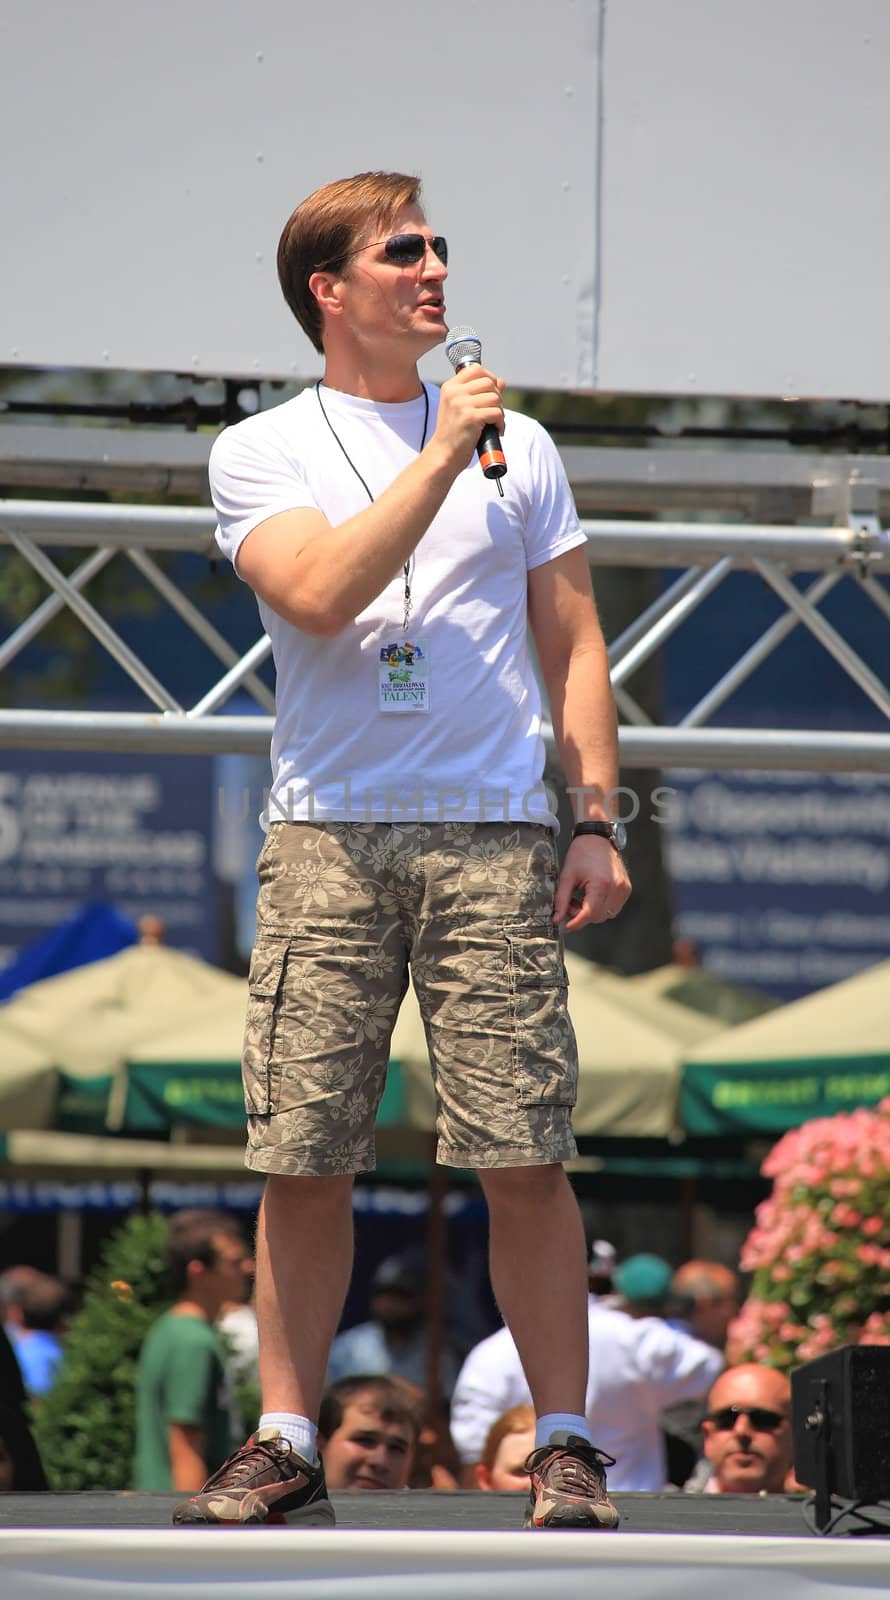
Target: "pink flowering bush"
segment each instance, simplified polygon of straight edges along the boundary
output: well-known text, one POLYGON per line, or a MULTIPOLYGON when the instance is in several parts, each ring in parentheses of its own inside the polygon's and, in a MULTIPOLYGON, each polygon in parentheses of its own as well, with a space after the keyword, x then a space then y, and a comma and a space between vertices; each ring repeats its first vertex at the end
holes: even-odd
POLYGON ((774 1181, 772 1195, 757 1208, 755 1225, 742 1248, 741 1266, 753 1275, 751 1293, 730 1328, 727 1354, 730 1362, 762 1361, 785 1371, 843 1344, 890 1344, 890 1098, 886 1098, 877 1107, 810 1121, 785 1135, 771 1151, 760 1170, 774 1181))

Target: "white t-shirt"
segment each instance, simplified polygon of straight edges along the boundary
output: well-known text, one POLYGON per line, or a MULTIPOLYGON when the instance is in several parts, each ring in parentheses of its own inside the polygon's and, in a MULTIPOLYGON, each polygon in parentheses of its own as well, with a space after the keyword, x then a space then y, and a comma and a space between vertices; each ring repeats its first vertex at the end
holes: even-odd
MULTIPOLYGON (((407 638, 421 645, 429 671, 429 710, 394 714, 381 710, 378 683, 381 648, 404 640, 404 581, 401 573, 365 610, 333 637, 310 636, 257 602, 272 643, 277 679, 269 820, 438 821, 529 820, 556 825, 541 780, 544 762, 540 696, 527 645, 527 573, 584 541, 562 463, 545 430, 523 415, 508 411, 504 445, 509 467, 501 500, 475 460, 461 473, 416 549, 411 565, 412 612, 407 638)), ((210 459, 210 486, 219 521, 216 541, 233 564, 242 541, 255 526, 285 509, 316 508, 336 527, 368 506, 369 499, 344 450, 376 498, 417 455, 423 431, 424 399, 384 405, 322 387, 323 406, 343 446, 337 444, 312 388, 280 406, 226 429, 215 442, 210 459)), ((429 385, 428 440, 435 428, 439 390, 429 385)))
MULTIPOLYGON (((589 1298, 589 1345, 590 1367, 585 1409, 594 1445, 616 1458, 616 1465, 606 1471, 610 1490, 661 1492, 666 1480, 665 1455, 659 1420, 661 1411, 672 1403, 705 1396, 725 1365, 720 1352, 654 1317, 635 1318, 589 1298)), ((451 1408, 451 1434, 463 1462, 480 1460, 489 1429, 501 1414, 515 1405, 531 1403, 531 1395, 513 1338, 505 1327, 476 1346, 466 1358, 453 1393, 451 1408)))

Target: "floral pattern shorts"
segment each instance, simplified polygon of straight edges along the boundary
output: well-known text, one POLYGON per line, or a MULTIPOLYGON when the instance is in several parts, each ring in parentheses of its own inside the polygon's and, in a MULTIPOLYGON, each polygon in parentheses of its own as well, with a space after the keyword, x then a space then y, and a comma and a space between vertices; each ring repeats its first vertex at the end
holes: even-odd
POLYGON ((551 920, 557 873, 556 843, 549 828, 531 823, 292 823, 271 824, 258 863, 257 935, 251 962, 243 1066, 248 1125, 248 1167, 288 1175, 334 1175, 374 1170, 374 1121, 385 1083, 391 1032, 411 973, 427 1035, 437 1104, 438 1161, 463 1168, 557 1163, 576 1154, 570 1121, 577 1090, 577 1051, 567 1008, 567 979, 559 937, 551 920))

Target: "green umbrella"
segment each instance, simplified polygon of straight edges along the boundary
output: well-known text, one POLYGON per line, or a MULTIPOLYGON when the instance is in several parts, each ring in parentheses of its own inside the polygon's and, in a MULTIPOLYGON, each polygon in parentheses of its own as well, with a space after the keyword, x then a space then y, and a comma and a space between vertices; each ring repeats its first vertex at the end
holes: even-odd
POLYGON ((777 1135, 813 1117, 875 1103, 890 1093, 890 963, 883 963, 846 980, 777 1009, 696 1047, 687 1054, 683 1071, 680 1112, 682 1127, 690 1134, 755 1133, 777 1135))

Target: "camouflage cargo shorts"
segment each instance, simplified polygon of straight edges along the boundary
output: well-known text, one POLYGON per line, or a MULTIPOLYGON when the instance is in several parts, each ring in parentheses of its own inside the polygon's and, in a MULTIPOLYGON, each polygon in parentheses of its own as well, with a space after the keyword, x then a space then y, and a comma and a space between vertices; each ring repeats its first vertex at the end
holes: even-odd
POLYGON ((547 827, 525 823, 293 823, 271 825, 258 861, 257 935, 251 962, 243 1063, 248 1129, 247 1165, 255 1170, 292 1175, 333 1175, 374 1170, 374 1121, 385 1083, 391 1033, 411 972, 427 1036, 437 1104, 437 1158, 443 1165, 496 1167, 559 1162, 576 1154, 570 1119, 577 1092, 577 1052, 566 1004, 567 981, 560 941, 551 921, 558 865, 554 837, 547 827))

